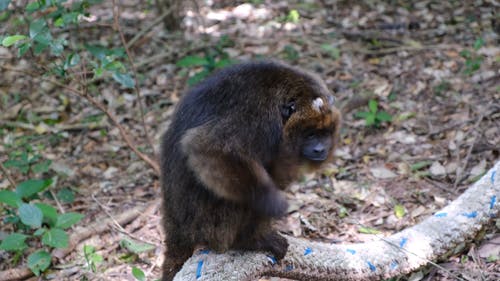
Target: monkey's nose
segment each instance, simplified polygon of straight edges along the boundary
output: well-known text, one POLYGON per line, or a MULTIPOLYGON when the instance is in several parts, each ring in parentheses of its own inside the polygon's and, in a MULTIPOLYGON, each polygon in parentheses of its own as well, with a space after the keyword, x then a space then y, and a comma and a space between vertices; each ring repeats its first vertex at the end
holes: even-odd
POLYGON ((324 145, 320 143, 314 146, 313 151, 315 154, 320 155, 324 153, 325 151, 326 150, 324 145))

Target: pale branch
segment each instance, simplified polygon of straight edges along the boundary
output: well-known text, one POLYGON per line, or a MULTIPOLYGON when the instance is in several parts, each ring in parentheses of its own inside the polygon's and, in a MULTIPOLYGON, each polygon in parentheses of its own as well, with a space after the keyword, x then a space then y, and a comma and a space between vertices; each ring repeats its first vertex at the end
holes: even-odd
POLYGON ((456 245, 472 237, 492 218, 498 215, 500 208, 498 201, 500 197, 500 160, 482 178, 473 184, 460 196, 443 209, 414 226, 393 235, 371 242, 355 244, 332 244, 312 242, 287 236, 290 245, 287 255, 277 264, 271 256, 258 252, 239 252, 233 251, 223 254, 204 251, 194 254, 184 265, 174 280, 178 281, 231 280, 250 280, 264 276, 273 276, 291 278, 301 280, 371 280, 386 279, 413 271, 446 253, 456 245))

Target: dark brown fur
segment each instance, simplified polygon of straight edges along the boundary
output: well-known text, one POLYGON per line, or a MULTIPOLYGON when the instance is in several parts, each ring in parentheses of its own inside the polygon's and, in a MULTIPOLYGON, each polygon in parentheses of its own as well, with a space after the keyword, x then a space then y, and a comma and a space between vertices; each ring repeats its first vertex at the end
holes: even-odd
POLYGON ((271 219, 285 214, 288 206, 282 190, 297 177, 299 166, 305 164, 315 168, 325 161, 308 161, 301 153, 304 145, 314 132, 321 132, 322 139, 327 145, 327 161, 331 159, 340 121, 339 111, 329 103, 324 106, 311 106, 320 97, 319 105, 328 103, 329 92, 322 81, 296 68, 273 62, 254 62, 229 67, 218 72, 188 92, 179 103, 168 131, 163 136, 161 153, 164 225, 167 248, 163 271, 163 280, 171 280, 196 247, 201 245, 220 252, 232 249, 269 251, 278 259, 284 258, 288 247, 287 241, 270 227, 271 219), (293 111, 289 116, 283 113, 283 106, 293 102, 293 111))

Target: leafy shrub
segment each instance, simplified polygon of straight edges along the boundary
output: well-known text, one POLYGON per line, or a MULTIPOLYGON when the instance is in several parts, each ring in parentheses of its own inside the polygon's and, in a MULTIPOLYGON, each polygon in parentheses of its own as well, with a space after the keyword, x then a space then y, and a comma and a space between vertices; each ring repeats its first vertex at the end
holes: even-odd
POLYGON ((392 116, 388 113, 386 111, 380 110, 378 108, 378 101, 371 99, 368 104, 369 111, 366 111, 356 112, 355 115, 356 118, 360 118, 365 120, 365 125, 368 126, 374 126, 378 127, 384 122, 391 122, 392 120, 392 116))

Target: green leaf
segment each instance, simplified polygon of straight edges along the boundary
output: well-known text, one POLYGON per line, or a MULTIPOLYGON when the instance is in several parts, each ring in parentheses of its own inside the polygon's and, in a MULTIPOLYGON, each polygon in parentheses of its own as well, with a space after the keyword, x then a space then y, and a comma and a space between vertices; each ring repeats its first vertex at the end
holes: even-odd
POLYGON ((36 55, 41 54, 44 50, 48 48, 49 46, 48 44, 44 44, 36 42, 34 42, 33 49, 33 53, 36 55))
POLYGON ((52 39, 49 28, 48 27, 46 21, 42 18, 34 21, 30 23, 29 30, 29 32, 30 38, 39 43, 42 45, 46 45, 47 46, 51 43, 52 39))
POLYGON ((299 12, 297 10, 293 9, 289 12, 289 13, 286 20, 289 22, 296 23, 298 23, 300 16, 299 12))
POLYGON ((379 121, 384 121, 388 122, 392 121, 392 116, 388 113, 385 111, 381 111, 376 114, 376 119, 381 120, 379 121))
POLYGON ((103 67, 105 70, 117 72, 125 70, 125 66, 120 61, 114 60, 116 61, 112 61, 103 65, 103 67))
POLYGON ((10 4, 11 0, 0 0, 0 12, 5 10, 7 9, 9 4, 10 4))
POLYGON ((28 236, 23 234, 15 233, 13 233, 3 239, 1 245, 0 243, 0 248, 1 250, 10 251, 20 251, 28 247, 27 246, 25 242, 25 241, 28 236))
POLYGON ((68 188, 64 188, 59 191, 58 191, 56 195, 58 199, 64 203, 73 203, 75 198, 74 192, 70 189, 68 188))
POLYGON ((134 253, 137 254, 155 249, 155 246, 150 244, 139 242, 134 241, 129 239, 122 239, 120 242, 120 246, 121 246, 134 253))
POLYGON ((109 49, 99 45, 85 45, 85 47, 91 54, 97 58, 102 61, 106 60, 106 57, 113 51, 109 49))
POLYGON ((127 73, 113 72, 112 77, 123 86, 127 88, 133 88, 135 84, 135 82, 131 75, 127 73))
POLYGON ((35 252, 28 256, 28 266, 35 275, 38 276, 50 266, 51 262, 51 256, 48 252, 41 250, 36 252, 35 252))
POLYGON ((331 57, 336 60, 340 57, 340 49, 332 46, 333 45, 327 44, 322 44, 321 47, 321 49, 325 52, 331 57))
POLYGON ((476 51, 480 49, 484 44, 484 40, 482 38, 478 38, 474 43, 473 47, 476 51))
POLYGON ((23 35, 11 35, 13 36, 8 36, 3 39, 2 41, 2 45, 5 47, 9 47, 13 45, 19 41, 29 38, 27 36, 23 35))
POLYGON ((421 161, 416 163, 415 163, 410 166, 410 170, 413 172, 421 169, 431 165, 434 162, 430 161, 421 161))
POLYGON ((355 118, 365 119, 368 115, 373 115, 369 112, 356 112, 354 115, 355 118))
POLYGON ((19 208, 18 213, 19 211, 19 216, 23 224, 30 226, 34 228, 38 228, 42 225, 43 214, 41 210, 35 206, 28 204, 23 203, 19 208))
POLYGON ((64 21, 62 17, 57 18, 54 22, 54 26, 59 27, 63 27, 64 25, 64 21))
POLYGON ((234 63, 234 61, 230 59, 222 59, 220 60, 215 64, 215 68, 221 68, 225 67, 234 63))
POLYGON ((29 49, 32 45, 31 46, 31 42, 27 42, 22 44, 18 47, 18 57, 20 57, 24 55, 29 49))
POLYGON ((375 100, 371 99, 371 101, 370 99, 368 105, 370 112, 375 113, 377 112, 378 108, 378 102, 375 100))
POLYGON ((373 114, 369 114, 365 119, 365 124, 366 126, 370 126, 375 124, 375 115, 373 114))
POLYGON ((208 63, 207 59, 203 57, 197 56, 187 56, 181 59, 182 60, 177 61, 176 65, 179 67, 184 67, 203 66, 208 64, 208 63))
POLYGON ((34 1, 30 3, 25 7, 26 11, 30 13, 35 11, 39 9, 40 8, 40 4, 39 1, 34 1))
POLYGON ((372 228, 364 227, 359 227, 358 230, 358 232, 366 234, 379 234, 380 232, 381 231, 372 228))
POLYGON ((405 209, 403 205, 398 204, 394 206, 394 212, 397 218, 401 219, 403 216, 404 218, 405 212, 406 214, 405 209))
POLYGON ((64 63, 63 69, 65 69, 66 70, 79 64, 80 61, 80 57, 78 53, 71 53, 66 59, 64 63))
POLYGON ((87 256, 94 253, 95 251, 95 247, 90 245, 84 245, 83 249, 85 257, 86 256, 87 256))
POLYGON ((45 232, 45 233, 42 237, 42 243, 45 245, 56 248, 65 248, 68 246, 69 238, 67 234, 64 230, 57 228, 53 228, 45 232))
POLYGON ((7 190, 1 190, 0 193, 0 202, 5 204, 11 207, 15 208, 19 207, 22 203, 21 197, 20 197, 14 192, 7 190))
POLYGON ((36 164, 32 167, 32 171, 35 173, 43 173, 48 171, 52 162, 51 160, 45 160, 36 164))
POLYGON ((68 212, 70 213, 65 213, 58 216, 57 218, 56 227, 58 227, 64 229, 68 228, 80 221, 84 216, 84 215, 78 213, 72 212, 68 212))
POLYGON ((204 70, 197 73, 191 77, 189 78, 187 82, 189 86, 192 86, 196 84, 202 80, 209 75, 210 72, 206 70, 204 70))
POLYGON ((52 179, 38 180, 31 179, 20 183, 17 187, 15 192, 21 197, 24 198, 28 198, 35 194, 44 190, 51 185, 53 181, 52 179))
POLYGON ((56 225, 57 217, 58 219, 57 210, 52 206, 47 204, 41 203, 35 203, 35 206, 39 208, 42 212, 44 219, 43 221, 47 222, 48 225, 52 227, 53 227, 56 225))
POLYGON ((64 44, 65 42, 66 41, 58 39, 60 40, 54 40, 49 44, 51 51, 51 53, 55 56, 60 56, 62 53, 64 49, 64 44))
POLYGON ((140 269, 136 267, 133 267, 132 270, 132 275, 137 279, 135 280, 144 281, 146 280, 145 273, 140 269))
POLYGON ((47 230, 46 228, 40 228, 36 230, 33 234, 35 236, 40 236, 44 234, 47 230))

